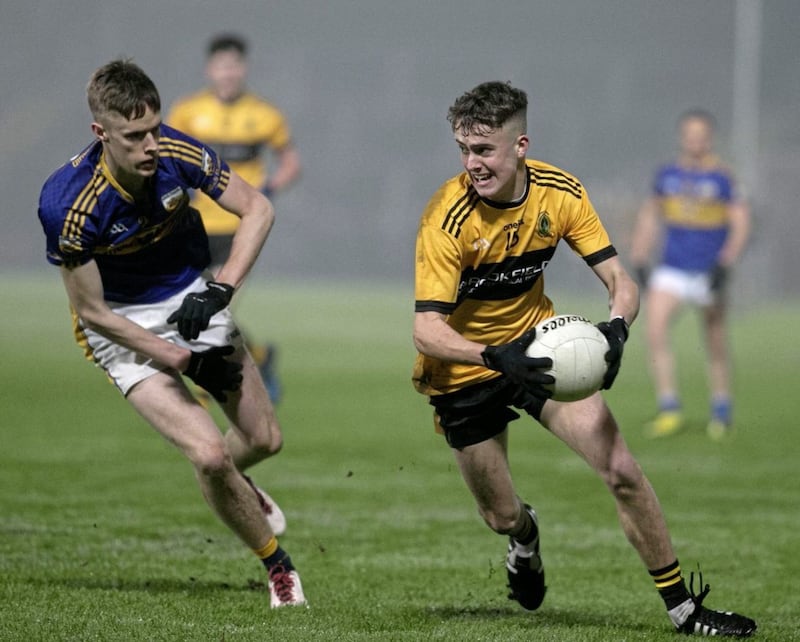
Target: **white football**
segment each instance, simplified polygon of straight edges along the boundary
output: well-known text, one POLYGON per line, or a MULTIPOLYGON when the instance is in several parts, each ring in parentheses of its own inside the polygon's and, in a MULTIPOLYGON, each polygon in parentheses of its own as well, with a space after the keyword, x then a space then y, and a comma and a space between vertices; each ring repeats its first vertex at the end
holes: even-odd
POLYGON ((528 357, 550 357, 553 362, 553 367, 545 372, 555 377, 555 383, 544 387, 553 392, 552 399, 559 401, 575 401, 589 396, 600 389, 607 369, 605 354, 610 349, 606 338, 591 321, 579 315, 566 314, 551 317, 539 323, 536 327, 536 336, 526 351, 528 357))

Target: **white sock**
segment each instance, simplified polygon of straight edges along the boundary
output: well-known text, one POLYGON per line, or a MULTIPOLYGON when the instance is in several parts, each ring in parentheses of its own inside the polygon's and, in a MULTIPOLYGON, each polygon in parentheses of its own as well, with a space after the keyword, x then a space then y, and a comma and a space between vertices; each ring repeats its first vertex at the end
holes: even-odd
POLYGON ((672 609, 668 610, 668 614, 672 622, 676 628, 680 628, 686 621, 689 616, 695 611, 696 607, 694 600, 691 597, 672 609))

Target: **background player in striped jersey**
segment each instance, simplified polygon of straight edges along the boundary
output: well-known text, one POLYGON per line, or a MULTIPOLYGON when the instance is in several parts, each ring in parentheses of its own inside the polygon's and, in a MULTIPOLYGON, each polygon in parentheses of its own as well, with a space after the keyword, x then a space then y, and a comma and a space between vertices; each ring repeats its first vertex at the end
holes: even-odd
POLYGON ((681 115, 678 125, 680 152, 677 160, 659 169, 654 182, 653 194, 641 207, 632 240, 631 259, 642 286, 647 287, 646 334, 658 405, 658 415, 645 428, 651 437, 669 436, 682 428, 684 423, 676 372, 675 358, 670 342, 670 327, 681 307, 686 303, 697 307, 701 313, 707 349, 711 404, 707 433, 715 440, 724 437, 732 425, 731 381, 726 318, 726 301, 728 273, 740 258, 750 235, 750 215, 748 205, 736 192, 733 176, 714 151, 715 118, 704 110, 691 110, 681 115), (663 247, 654 272, 648 274, 654 249, 663 236, 663 247))
POLYGON ((541 606, 546 591, 537 515, 517 494, 510 473, 507 454, 508 423, 520 417, 511 407, 524 410, 584 458, 604 481, 614 497, 622 528, 651 574, 676 629, 689 633, 749 636, 756 628, 755 621, 735 614, 712 611, 701 605, 707 591, 694 596, 687 590, 656 495, 626 445, 601 393, 578 402, 560 403, 549 399, 541 384, 553 381, 541 372, 552 364, 549 359, 530 359, 524 354, 537 322, 554 314, 553 304, 544 294, 544 272, 561 238, 581 257, 609 290, 611 319, 598 325, 610 341, 609 368, 603 388, 610 388, 619 368, 629 324, 636 318, 639 306, 637 286, 627 274, 581 183, 568 173, 540 161, 527 159, 526 93, 504 82, 485 82, 457 99, 448 114, 465 171, 444 183, 429 202, 423 214, 417 235, 414 340, 419 351, 413 377, 416 389, 430 398, 438 428, 443 432, 484 520, 493 531, 510 537, 506 564, 511 597, 531 611, 541 606))
MULTIPOLYGON (((288 122, 281 110, 247 88, 247 41, 237 34, 220 34, 212 38, 208 46, 205 71, 208 84, 207 88, 177 101, 165 119, 168 124, 210 145, 229 166, 247 182, 271 198, 291 185, 298 179, 301 171, 300 157, 292 138, 288 122), (274 171, 267 171, 270 157, 275 163, 274 171)), ((192 204, 200 213, 209 236, 213 265, 220 265, 228 254, 239 220, 201 192, 196 192, 192 204)), ((259 367, 274 404, 280 399, 281 388, 276 369, 274 345, 248 345, 259 367)))
POLYGON ((72 310, 76 337, 89 359, 101 366, 134 408, 161 434, 190 460, 207 503, 227 526, 260 557, 268 571, 271 607, 306 604, 299 578, 286 552, 280 547, 263 509, 263 495, 241 471, 278 452, 282 434, 257 368, 245 348, 227 305, 250 271, 272 226, 274 214, 270 201, 231 171, 211 148, 161 123, 159 93, 149 77, 131 61, 117 60, 95 70, 87 89, 95 141, 50 176, 41 190, 38 213, 46 235, 48 261, 59 267, 72 310), (207 271, 210 259, 207 237, 197 212, 189 206, 189 190, 200 189, 241 220, 228 258, 214 275, 207 271), (218 399, 231 427, 223 437, 210 414, 188 393, 181 372, 218 399))

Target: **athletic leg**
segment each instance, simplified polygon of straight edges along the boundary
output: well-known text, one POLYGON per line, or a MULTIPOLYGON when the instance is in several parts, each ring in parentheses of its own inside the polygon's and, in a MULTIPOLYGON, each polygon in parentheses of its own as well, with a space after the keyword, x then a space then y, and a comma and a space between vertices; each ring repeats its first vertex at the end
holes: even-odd
MULTIPOLYGON (((237 469, 242 472, 259 462, 279 452, 282 446, 282 434, 272 403, 268 395, 258 369, 247 350, 241 350, 236 356, 241 359, 243 380, 239 393, 228 395, 228 400, 221 405, 230 425, 224 438, 237 469)), ((262 510, 274 533, 280 536, 285 532, 287 525, 286 516, 273 498, 262 489, 256 486, 249 477, 244 477, 260 502, 262 510)))
POLYGON ((676 366, 675 359, 671 344, 671 326, 674 318, 681 305, 681 300, 672 293, 657 289, 651 289, 648 295, 646 312, 646 336, 650 357, 650 368, 659 401, 670 398, 678 399, 678 390, 676 380, 676 366))
POLYGON ((476 502, 480 514, 490 528, 499 534, 510 535, 506 564, 510 591, 509 598, 517 601, 527 610, 535 610, 542 604, 546 591, 544 570, 540 554, 538 525, 535 512, 517 497, 512 481, 507 458, 507 429, 495 437, 471 446, 453 450, 462 475, 476 502))
POLYGON ((654 491, 624 442, 617 424, 599 393, 582 401, 565 404, 550 401, 545 404, 541 417, 542 423, 587 461, 604 481, 614 496, 621 525, 626 536, 637 551, 652 578, 664 602, 673 625, 681 632, 700 635, 724 635, 748 637, 756 630, 756 623, 749 618, 730 612, 713 611, 702 605, 707 592, 707 585, 698 596, 691 595, 686 588, 671 542, 664 516, 654 491))
POLYGON ((243 380, 239 393, 228 395, 228 401, 220 405, 230 425, 225 437, 236 467, 243 471, 261 461, 278 453, 282 446, 282 433, 272 404, 259 373, 258 369, 248 352, 242 352, 239 356, 243 366, 242 372, 243 380))
MULTIPOLYGON (((270 601, 272 608, 306 604, 300 579, 287 553, 280 547, 259 501, 257 494, 236 466, 227 444, 213 419, 188 390, 179 376, 160 372, 136 384, 130 391, 127 398, 138 412, 161 434, 180 449, 193 465, 202 493, 209 505, 226 525, 260 558, 269 574, 270 601)), ((234 403, 239 393, 229 395, 230 403, 234 403)))
POLYGON ((681 305, 681 299, 673 293, 666 290, 651 288, 647 299, 646 334, 650 360, 649 364, 657 398, 658 412, 654 419, 646 425, 647 435, 653 437, 661 437, 671 435, 683 427, 683 419, 677 383, 676 364, 671 342, 671 328, 673 320, 681 305))
POLYGON ((660 504, 652 487, 626 445, 615 421, 599 392, 584 400, 570 403, 547 402, 542 410, 541 423, 582 457, 603 480, 615 499, 618 516, 625 535, 649 570, 664 568, 676 559, 660 504))
POLYGON ((730 373, 730 363, 726 319, 726 307, 724 301, 718 301, 702 309, 702 314, 708 357, 708 372, 711 395, 711 418, 707 427, 708 435, 714 439, 722 439, 730 428, 732 421, 732 407, 730 373))
POLYGON ((228 447, 213 419, 196 401, 178 376, 165 373, 157 373, 135 385, 126 397, 136 410, 163 436, 177 447, 187 458, 193 466, 204 497, 223 522, 250 548, 259 549, 265 546, 273 535, 264 518, 256 497, 236 467, 228 447))

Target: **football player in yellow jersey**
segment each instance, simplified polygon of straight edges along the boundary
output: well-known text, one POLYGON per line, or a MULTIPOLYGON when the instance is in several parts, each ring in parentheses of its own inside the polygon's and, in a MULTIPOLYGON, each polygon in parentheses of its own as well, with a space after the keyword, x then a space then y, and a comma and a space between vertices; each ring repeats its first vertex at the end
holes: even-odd
POLYGON ((536 512, 517 495, 509 469, 507 453, 508 423, 520 417, 512 408, 524 410, 586 460, 607 485, 614 498, 622 528, 651 575, 676 629, 685 633, 748 636, 757 628, 754 621, 740 615, 709 610, 701 604, 707 591, 695 595, 687 590, 657 497, 625 443, 616 422, 599 391, 585 400, 567 403, 550 400, 542 385, 553 381, 542 371, 552 365, 549 359, 534 359, 524 356, 537 322, 554 314, 553 303, 544 295, 543 274, 561 238, 580 255, 609 291, 610 320, 597 325, 609 340, 609 369, 602 387, 609 388, 617 375, 628 330, 639 310, 638 287, 625 271, 580 181, 551 165, 527 159, 526 93, 506 83, 489 81, 458 97, 448 114, 465 172, 444 183, 425 208, 417 235, 414 340, 419 352, 414 371, 414 384, 434 405, 436 422, 451 447, 463 477, 486 524, 497 533, 510 536, 506 565, 511 598, 530 611, 540 607, 546 590, 536 512))
POLYGON ((708 374, 711 392, 710 420, 707 426, 708 435, 715 440, 723 438, 732 427, 732 405, 726 315, 727 275, 742 255, 750 235, 750 207, 738 193, 731 173, 714 152, 715 118, 704 110, 693 109, 682 114, 678 123, 680 152, 677 161, 661 167, 655 177, 652 196, 645 201, 640 209, 632 240, 631 258, 643 287, 647 287, 646 333, 658 406, 658 414, 645 428, 650 437, 668 436, 683 428, 684 422, 677 382, 675 359, 670 343, 670 326, 685 303, 700 310, 708 356, 708 374), (663 237, 662 250, 650 275, 651 254, 658 240, 663 237))
MULTIPOLYGON (((167 117, 167 123, 210 145, 229 166, 247 182, 271 198, 298 180, 301 170, 299 154, 293 143, 289 126, 285 117, 276 107, 246 88, 248 43, 236 34, 220 34, 211 40, 208 47, 206 66, 207 88, 195 94, 178 100, 167 117), (270 156, 276 161, 274 171, 268 173, 267 161, 270 156)), ((221 208, 210 198, 198 191, 193 197, 192 204, 200 213, 209 237, 213 266, 218 266, 230 250, 231 242, 239 220, 221 208)), ((261 370, 263 379, 274 402, 278 401, 281 391, 274 367, 275 347, 269 346, 249 346, 261 370)))

